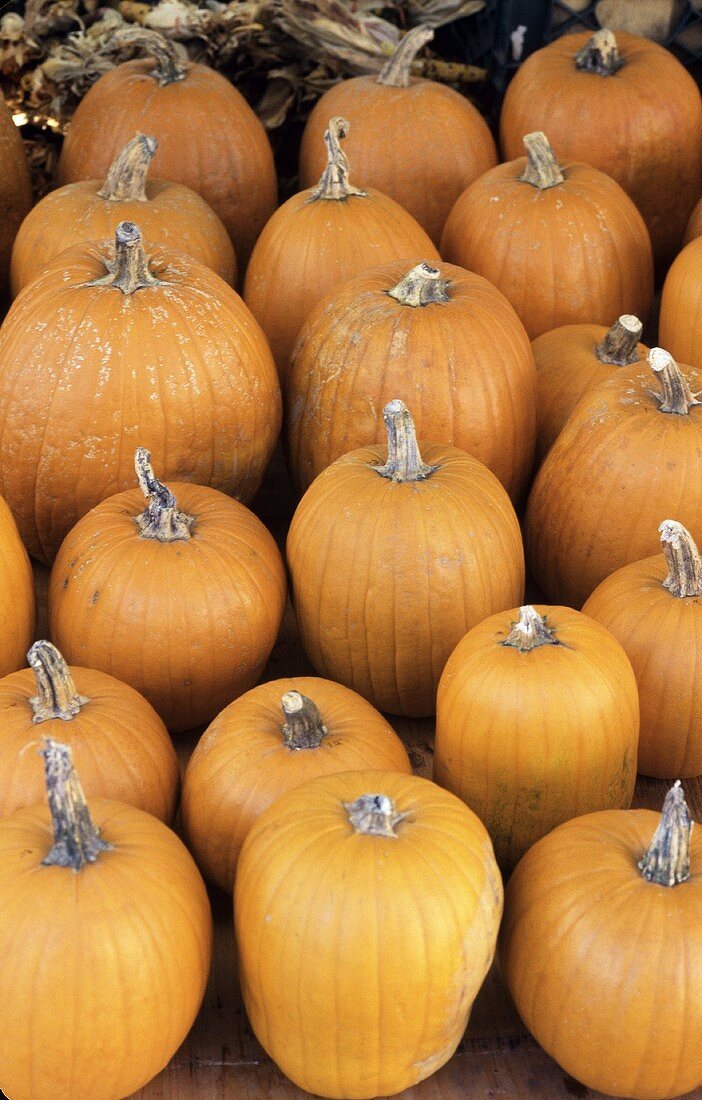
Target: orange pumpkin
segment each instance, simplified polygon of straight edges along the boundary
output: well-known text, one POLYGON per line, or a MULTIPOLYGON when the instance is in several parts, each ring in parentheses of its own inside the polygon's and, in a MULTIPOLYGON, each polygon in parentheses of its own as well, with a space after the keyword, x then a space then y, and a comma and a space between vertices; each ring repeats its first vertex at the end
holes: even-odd
POLYGON ((204 733, 190 760, 184 777, 181 816, 185 838, 205 875, 223 889, 232 892, 238 856, 244 840, 255 820, 283 793, 316 776, 351 770, 375 769, 411 773, 409 755, 393 729, 369 703, 342 685, 314 677, 297 677, 260 684, 225 708, 204 733))
POLYGON ((36 607, 33 574, 27 552, 20 538, 14 518, 4 499, 0 496, 0 677, 24 667, 27 651, 34 636, 36 617, 36 607))
POLYGON ((661 1100, 676 1097, 702 1085, 702 921, 702 831, 693 830, 681 788, 677 783, 665 800, 662 818, 650 810, 611 810, 581 816, 558 827, 529 850, 515 870, 507 886, 499 947, 500 967, 522 1019, 540 1044, 566 1072, 592 1090, 637 1100, 661 1100))
POLYGON ((30 211, 32 204, 30 173, 22 139, 6 103, 0 95, 0 207, 2 214, 0 221, 0 296, 4 297, 9 288, 10 258, 14 241, 23 219, 30 211))
POLYGON ((138 132, 155 136, 159 144, 151 170, 151 178, 168 180, 185 185, 201 195, 225 225, 243 272, 257 236, 277 205, 277 183, 272 151, 266 132, 251 107, 228 79, 208 65, 184 60, 175 43, 146 28, 130 28, 113 35, 112 44, 145 51, 148 58, 124 62, 108 70, 91 87, 75 111, 62 148, 58 168, 59 184, 103 178, 118 151, 138 132))
POLYGON ((485 120, 467 98, 444 84, 410 75, 415 55, 433 36, 433 30, 422 24, 407 32, 378 75, 359 76, 336 83, 323 94, 311 112, 302 135, 299 166, 300 184, 304 188, 313 186, 324 169, 323 138, 330 117, 343 116, 352 124, 345 148, 359 179, 394 199, 416 219, 438 247, 444 223, 455 201, 468 185, 498 162, 494 140, 485 120))
POLYGON ((155 138, 138 134, 117 153, 104 180, 84 181, 66 185, 48 193, 24 219, 12 250, 11 287, 13 297, 30 282, 65 248, 88 241, 100 241, 112 238, 120 221, 138 221, 145 240, 181 250, 212 269, 231 285, 235 281, 236 263, 230 239, 220 219, 202 198, 189 188, 169 181, 147 180, 147 173, 158 144, 155 138))
POLYGON ((149 813, 116 801, 94 798, 88 808, 70 759, 70 748, 47 739, 44 752, 49 804, 24 808, 0 822, 0 1009, 0 1088, 14 1100, 111 1100, 132 1095, 163 1069, 189 1032, 203 997, 211 960, 212 920, 206 891, 191 856, 173 832, 149 813))
POLYGON ((334 287, 372 266, 399 258, 415 261, 438 259, 438 252, 427 235, 411 215, 392 199, 373 189, 360 190, 349 183, 348 163, 340 145, 350 126, 344 118, 331 118, 325 136, 329 160, 317 187, 296 194, 280 207, 267 224, 256 245, 246 275, 244 299, 266 334, 280 372, 284 374, 298 331, 316 303, 334 287))
POLYGON ((502 885, 486 830, 466 805, 424 778, 388 772, 356 771, 315 778, 280 797, 254 824, 241 851, 235 886, 235 926, 243 997, 250 1023, 265 1050, 296 1085, 316 1095, 351 1100, 393 1094, 418 1083, 448 1061, 460 1041, 475 996, 490 966, 502 907, 502 885))
POLYGON ((449 658, 438 688, 434 780, 464 800, 488 827, 499 865, 510 871, 529 846, 561 822, 593 810, 629 807, 635 789, 639 711, 636 679, 624 649, 609 631, 586 615, 566 607, 528 606, 491 616, 467 632, 449 658))
POLYGON ((231 699, 252 687, 259 678, 277 636, 285 605, 286 587, 284 567, 275 542, 263 524, 244 506, 211 488, 183 483, 168 489, 154 477, 148 452, 140 447, 135 457, 140 488, 109 497, 84 517, 65 538, 51 573, 49 589, 50 634, 69 662, 100 669, 129 684, 146 697, 171 730, 183 730, 211 720, 231 699))
POLYGON ((702 241, 699 237, 692 240, 679 254, 668 271, 663 287, 659 321, 659 337, 661 344, 667 348, 675 358, 698 369, 702 368, 702 353, 699 348, 702 337, 702 281, 700 277, 700 261, 702 257, 702 241))
POLYGON ((397 394, 412 410, 420 438, 452 444, 470 453, 495 473, 514 500, 523 492, 531 469, 535 426, 535 382, 533 360, 524 328, 506 299, 484 279, 450 264, 420 265, 407 272, 407 264, 397 260, 347 281, 316 306, 301 330, 285 384, 287 456, 294 483, 302 492, 325 466, 354 448, 383 441, 382 407, 397 394))
POLYGON ((560 167, 543 132, 524 136, 527 155, 488 171, 465 190, 450 213, 442 236, 441 253, 444 259, 479 273, 495 285, 511 302, 532 339, 560 325, 583 323, 608 324, 613 314, 634 313, 645 322, 651 308, 653 293, 653 270, 650 240, 641 214, 617 182, 588 164, 570 162, 560 167))

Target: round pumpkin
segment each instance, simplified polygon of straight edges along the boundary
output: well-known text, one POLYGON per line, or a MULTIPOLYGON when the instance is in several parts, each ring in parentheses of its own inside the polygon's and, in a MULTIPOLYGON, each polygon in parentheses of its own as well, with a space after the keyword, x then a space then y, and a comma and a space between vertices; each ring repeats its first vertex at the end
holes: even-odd
POLYGON ((22 139, 6 103, 0 95, 0 207, 2 214, 0 221, 0 296, 5 296, 9 288, 10 259, 14 241, 23 220, 32 207, 32 197, 30 173, 22 139))
POLYGON ((646 322, 653 299, 653 268, 650 240, 644 221, 633 202, 613 179, 586 163, 568 162, 560 166, 543 132, 524 136, 527 158, 514 159, 487 172, 465 190, 452 209, 442 234, 441 253, 444 259, 478 273, 494 284, 511 302, 532 339, 561 325, 587 323, 609 324, 612 316, 631 312, 646 322))
POLYGON ((675 358, 698 369, 702 368, 702 354, 699 349, 702 338, 702 279, 701 275, 702 253, 702 241, 699 237, 692 240, 678 255, 669 270, 663 286, 659 322, 659 339, 662 345, 668 349, 675 358))
POLYGON ((286 379, 284 398, 286 449, 293 482, 303 492, 322 469, 343 454, 358 447, 383 442, 382 408, 397 395, 412 409, 419 438, 452 444, 479 459, 498 477, 514 500, 524 492, 532 464, 535 423, 535 383, 533 359, 523 327, 507 300, 484 279, 450 264, 421 264, 408 271, 407 264, 397 260, 350 279, 317 304, 301 330, 286 379))
POLYGON ((211 960, 212 920, 206 891, 191 856, 173 832, 149 813, 116 801, 94 798, 88 808, 70 759, 70 748, 47 739, 44 751, 49 804, 24 808, 0 822, 0 1009, 0 1086, 11 1100, 114 1100, 134 1094, 164 1068, 189 1032, 203 998, 211 960))
POLYGON ((212 719, 228 702, 257 683, 277 636, 285 606, 286 584, 283 561, 271 534, 247 508, 216 490, 186 483, 166 487, 154 477, 148 453, 141 447, 135 457, 140 488, 111 496, 86 515, 65 538, 51 572, 49 588, 49 627, 52 638, 70 663, 100 669, 131 685, 148 699, 171 731, 189 729, 212 719))
POLYGON ((187 186, 201 195, 224 223, 243 272, 257 236, 277 205, 277 183, 272 150, 266 132, 250 105, 227 78, 208 65, 184 60, 177 44, 146 28, 132 28, 114 33, 111 44, 145 51, 147 58, 122 62, 102 75, 91 87, 74 112, 62 149, 57 170, 59 185, 103 178, 118 151, 138 132, 153 135, 159 142, 151 170, 152 179, 164 179, 187 186))
POLYGON ((129 686, 100 671, 87 668, 69 668, 58 650, 49 642, 43 639, 33 644, 27 655, 29 667, 0 679, 0 771, 4 777, 0 792, 0 817, 7 817, 20 807, 43 802, 44 794, 41 772, 36 763, 36 750, 30 747, 42 737, 60 737, 70 747, 87 796, 113 799, 133 805, 170 824, 175 816, 179 785, 179 769, 176 753, 165 726, 149 703, 129 686))
POLYGON ((272 216, 258 240, 247 271, 244 289, 244 299, 266 334, 280 372, 284 374, 299 330, 316 303, 333 288, 370 267, 395 259, 415 261, 439 259, 438 252, 421 226, 394 200, 371 188, 360 190, 349 183, 349 165, 340 144, 350 128, 344 118, 331 118, 325 136, 328 163, 317 186, 300 192, 289 199, 272 216))
POLYGON ((546 130, 559 157, 566 161, 584 161, 615 179, 638 206, 650 233, 657 265, 663 273, 680 247, 686 223, 702 189, 702 105, 696 82, 671 51, 644 37, 604 29, 591 36, 589 31, 561 36, 533 54, 519 67, 505 94, 500 119, 500 139, 505 160, 520 156, 522 135, 536 129, 546 130))
POLYGON ((449 658, 439 684, 433 779, 459 797, 480 817, 490 833, 498 863, 507 873, 534 842, 565 820, 594 810, 630 807, 635 785, 639 720, 637 683, 626 653, 614 636, 591 618, 569 607, 527 606, 488 617, 465 634, 449 658))
POLYGON ((117 153, 104 180, 82 181, 60 187, 44 196, 23 221, 12 251, 11 270, 11 290, 14 297, 29 283, 65 248, 89 241, 100 241, 112 238, 120 221, 138 222, 145 240, 181 250, 212 269, 231 285, 235 281, 236 263, 230 239, 220 219, 195 191, 171 181, 147 180, 148 169, 158 145, 155 138, 138 134, 117 153))
POLYGON ((702 900, 702 832, 692 829, 682 790, 678 783, 666 797, 662 818, 651 810, 609 810, 582 816, 561 825, 528 850, 507 885, 499 948, 500 967, 524 1024, 561 1067, 589 1089, 635 1100, 668 1100, 702 1085, 702 922, 698 919, 702 900))
POLYGON ((324 169, 323 138, 330 117, 343 116, 352 124, 345 148, 359 180, 393 198, 417 220, 438 247, 447 215, 464 188, 498 162, 494 140, 485 120, 466 97, 440 82, 410 75, 415 55, 434 35, 426 25, 417 25, 405 35, 378 75, 357 76, 334 84, 317 101, 305 125, 300 146, 299 174, 301 187, 312 187, 324 169))
POLYGON ((184 778, 180 813, 186 841, 205 875, 223 889, 232 892, 238 856, 246 835, 257 818, 283 793, 314 777, 350 770, 373 769, 411 773, 412 769, 406 749, 390 725, 366 700, 339 684, 316 677, 297 677, 277 680, 258 685, 225 708, 203 734, 189 762, 184 778))
POLYGON ((4 499, 0 496, 0 677, 24 667, 27 651, 33 639, 36 620, 36 606, 33 573, 27 552, 20 538, 14 518, 4 499))
POLYGON ((240 854, 234 897, 237 949, 244 1002, 252 1028, 265 1050, 296 1085, 316 1095, 351 1100, 394 1094, 423 1080, 451 1058, 462 1036, 473 1001, 491 963, 502 906, 502 884, 485 828, 464 804, 426 779, 390 772, 356 771, 315 778, 280 797, 253 825, 240 854))
POLYGON ((0 331, 0 491, 10 505, 30 554, 50 563, 61 541, 77 520, 99 501, 133 484, 132 447, 144 441, 166 477, 201 482, 249 501, 256 492, 278 437, 283 406, 275 367, 262 332, 236 292, 211 271, 184 254, 154 244, 145 249, 139 228, 127 221, 118 226, 114 244, 86 244, 64 252, 16 299, 0 331))
POLYGON ((309 487, 294 513, 286 543, 295 612, 302 642, 316 671, 359 692, 382 711, 420 717, 434 713, 436 688, 447 657, 467 630, 488 615, 521 600, 524 581, 522 544, 517 519, 505 490, 484 464, 452 446, 423 443, 420 456, 411 415, 399 399, 385 407, 389 444, 354 450, 328 466, 309 487))

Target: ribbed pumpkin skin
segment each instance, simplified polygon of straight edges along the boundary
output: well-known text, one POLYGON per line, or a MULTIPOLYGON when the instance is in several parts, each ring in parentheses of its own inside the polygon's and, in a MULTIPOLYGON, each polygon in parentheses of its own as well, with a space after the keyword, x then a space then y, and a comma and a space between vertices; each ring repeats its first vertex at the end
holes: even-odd
POLYGON ((83 789, 88 798, 108 798, 135 806, 169 824, 175 816, 179 784, 178 762, 175 750, 163 723, 148 702, 129 686, 102 672, 87 668, 71 668, 70 672, 77 692, 89 700, 71 720, 56 718, 35 723, 29 701, 37 692, 34 673, 27 668, 0 679, 0 771, 4 779, 0 791, 0 818, 7 817, 19 808, 44 801, 44 777, 38 750, 42 737, 50 737, 70 746, 83 789))
POLYGON ((232 892, 238 856, 247 833, 260 815, 282 794, 316 776, 351 770, 374 769, 410 773, 412 769, 406 749, 390 725, 365 699, 339 684, 316 677, 294 677, 261 684, 230 704, 205 731, 189 762, 184 779, 181 815, 186 841, 206 876, 226 891, 232 892), (286 747, 282 735, 281 695, 294 690, 312 699, 319 708, 328 733, 317 748, 293 749, 286 747))
POLYGON ((182 254, 150 245, 150 271, 166 285, 139 289, 129 296, 114 288, 84 285, 103 276, 111 246, 90 244, 65 252, 14 302, 0 332, 0 488, 14 514, 30 555, 51 562, 64 536, 82 515, 104 498, 134 485, 133 448, 146 446, 161 476, 166 480, 196 480, 249 501, 257 490, 279 434, 282 403, 276 372, 263 334, 237 294, 211 271, 182 254))
POLYGON ((414 307, 401 304, 386 294, 408 273, 408 265, 398 260, 346 282, 316 306, 301 330, 287 376, 284 397, 286 412, 285 435, 290 472, 299 491, 304 491, 324 467, 354 448, 384 441, 383 407, 397 397, 411 409, 419 437, 451 444, 472 454, 492 470, 515 500, 525 488, 532 462, 535 425, 535 382, 533 360, 523 326, 506 299, 484 279, 455 266, 439 262, 434 265, 450 283, 450 301, 414 307))
POLYGON ((702 337, 702 281, 699 274, 702 261, 702 241, 698 237, 685 247, 673 263, 666 277, 662 292, 659 322, 659 341, 680 362, 688 363, 698 369, 702 369, 702 353, 700 349, 702 337))
POLYGON ((614 181, 586 163, 561 163, 565 183, 542 190, 519 180, 527 161, 522 157, 492 169, 468 187, 452 209, 442 235, 441 252, 444 259, 484 276, 508 298, 532 339, 561 325, 585 323, 609 324, 613 316, 630 312, 645 321, 650 311, 653 295, 653 272, 650 242, 644 221, 632 201, 614 181))
POLYGON ((33 641, 36 618, 36 608, 33 573, 27 552, 20 538, 14 518, 4 499, 0 498, 0 675, 4 676, 26 666, 26 652, 33 641))
POLYGON ((502 906, 502 885, 486 831, 477 818, 458 800, 420 777, 373 771, 344 773, 312 780, 281 797, 254 825, 242 849, 235 887, 235 922, 243 996, 250 1023, 263 1046, 293 1083, 317 1095, 354 1100, 394 1094, 428 1077, 452 1056, 465 1028, 472 1003, 490 965, 502 906), (396 826, 396 839, 355 834, 342 805, 368 793, 385 793, 407 817, 396 826))
MULTIPOLYGON (((620 367, 601 363, 594 352, 610 326, 584 324, 559 327, 536 338, 532 344, 537 374, 537 459, 541 461, 563 428, 568 418, 582 396, 599 383, 616 374, 620 367)), ((636 349, 639 360, 645 361, 649 348, 640 343, 636 349)))
POLYGON ((325 167, 324 134, 331 116, 343 116, 352 123, 343 147, 357 178, 394 199, 416 219, 438 247, 444 223, 455 201, 470 183, 498 163, 495 144, 487 124, 475 107, 455 90, 430 80, 412 79, 408 88, 380 84, 374 76, 359 76, 335 84, 318 100, 305 126, 300 147, 300 187, 313 187, 325 167))
POLYGON ((261 234, 248 267, 244 289, 244 299, 266 334, 280 373, 284 375, 299 330, 314 306, 335 287, 367 269, 395 259, 407 259, 407 269, 424 260, 437 260, 439 254, 428 236, 413 218, 395 202, 378 191, 367 188, 367 197, 350 196, 342 200, 322 199, 310 202, 311 188, 293 196, 276 211, 261 234))
POLYGON ((26 807, 0 823, 0 884, 4 903, 0 912, 0 1086, 12 1100, 119 1100, 137 1091, 164 1068, 190 1030, 203 997, 211 959, 212 921, 206 891, 192 859, 176 835, 149 814, 118 802, 92 799, 89 810, 104 839, 115 847, 78 872, 62 867, 40 866, 53 845, 49 814, 45 806, 26 807))
POLYGON ((577 70, 573 57, 589 40, 590 32, 565 35, 530 56, 518 70, 505 95, 500 120, 500 140, 505 160, 521 155, 523 135, 534 130, 545 130, 559 159, 587 162, 615 179, 638 206, 649 230, 657 263, 663 272, 679 249, 688 217, 702 190, 702 105, 697 85, 685 68, 668 50, 643 37, 615 31, 623 66, 609 77, 577 70))
POLYGON ((464 800, 487 826, 499 865, 509 871, 534 842, 564 820, 600 809, 629 808, 636 778, 639 711, 636 681, 629 661, 619 642, 598 623, 571 608, 535 606, 562 644, 545 644, 525 653, 503 643, 519 616, 519 608, 486 618, 462 639, 448 660, 438 688, 434 780, 464 800))
POLYGON ((97 193, 103 185, 102 179, 69 184, 47 194, 24 219, 13 248, 11 266, 11 291, 13 298, 66 248, 92 241, 113 239, 118 222, 127 221, 138 223, 145 241, 157 243, 186 253, 213 270, 230 285, 235 281, 236 263, 230 239, 220 219, 202 198, 189 188, 166 181, 148 181, 146 185, 147 201, 103 200, 97 193))
POLYGON ((660 554, 623 567, 604 580, 586 601, 583 611, 604 625, 619 641, 627 653, 637 679, 641 709, 641 722, 638 769, 642 774, 664 778, 686 778, 702 774, 702 675, 699 658, 702 648, 702 600, 697 597, 677 598, 662 586, 668 572, 664 556, 660 554))
POLYGON ((210 721, 228 702, 256 684, 276 639, 285 604, 286 584, 283 564, 273 537, 256 517, 238 502, 199 485, 168 483, 181 510, 197 517, 189 540, 166 543, 140 537, 133 519, 144 510, 144 498, 138 489, 115 495, 95 508, 76 525, 62 545, 51 573, 49 591, 49 623, 52 638, 69 664, 84 664, 118 677, 146 697, 172 732, 210 721))
POLYGON ((702 881, 702 830, 692 829, 692 878, 679 886, 668 887, 645 882, 637 865, 649 846, 661 816, 649 810, 604 811, 567 822, 532 847, 515 870, 507 887, 499 947, 500 967, 524 1023, 539 1042, 565 1071, 592 1089, 611 1095, 648 1100, 677 1097, 702 1084, 702 976, 698 962, 702 955, 702 927, 699 916, 702 881))
POLYGON ((150 178, 170 180, 194 189, 209 203, 227 228, 243 272, 257 236, 276 207, 277 184, 272 151, 266 132, 250 106, 229 80, 207 65, 191 63, 186 78, 160 86, 150 74, 154 66, 152 60, 142 59, 122 63, 104 74, 89 90, 76 109, 61 151, 57 174, 59 184, 103 178, 117 151, 138 132, 154 136, 160 143, 150 169, 150 178))
POLYGON ((464 452, 446 445, 421 445, 422 460, 441 467, 424 481, 400 483, 383 478, 369 467, 386 461, 386 447, 361 448, 339 459, 320 474, 299 503, 288 532, 287 551, 297 621, 302 641, 317 673, 355 689, 382 711, 420 717, 434 713, 436 688, 446 660, 462 635, 487 615, 521 601, 524 581, 522 544, 517 520, 505 491, 488 469, 464 452))
MULTIPOLYGON (((656 382, 650 369, 635 366, 618 370, 615 376, 596 387, 582 399, 546 457, 536 477, 526 506, 525 533, 527 560, 539 586, 550 600, 580 608, 599 583, 620 567, 656 553, 659 549, 657 528, 663 517, 674 516, 693 533, 702 532, 702 406, 693 406, 687 416, 661 412, 655 396, 656 382)), ((680 366, 693 392, 702 389, 701 373, 680 366)))
POLYGON ((32 195, 29 169, 22 139, 4 100, 0 100, 0 295, 5 295, 9 286, 10 259, 14 240, 22 222, 32 207, 32 195))

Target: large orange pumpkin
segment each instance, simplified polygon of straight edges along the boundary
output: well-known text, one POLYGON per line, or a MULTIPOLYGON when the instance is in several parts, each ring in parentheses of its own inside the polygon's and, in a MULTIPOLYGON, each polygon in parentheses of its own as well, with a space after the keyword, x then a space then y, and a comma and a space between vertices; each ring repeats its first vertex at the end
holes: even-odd
POLYGON ((28 649, 34 636, 36 617, 36 607, 33 574, 27 551, 20 538, 15 521, 4 499, 0 496, 0 677, 24 667, 28 649))

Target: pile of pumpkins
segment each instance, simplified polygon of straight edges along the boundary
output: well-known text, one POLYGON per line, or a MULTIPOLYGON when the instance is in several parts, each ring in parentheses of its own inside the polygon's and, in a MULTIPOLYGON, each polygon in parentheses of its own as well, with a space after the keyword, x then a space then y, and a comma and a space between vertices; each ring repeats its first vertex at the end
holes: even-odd
POLYGON ((665 49, 627 34, 568 35, 528 58, 503 101, 500 164, 492 134, 472 104, 449 88, 410 75, 430 30, 410 30, 378 76, 341 81, 315 106, 301 141, 300 192, 279 207, 269 139, 236 88, 150 31, 120 32, 147 54, 103 75, 80 103, 62 150, 57 187, 31 210, 26 165, 12 121, 3 119, 1 270, 13 300, 0 332, 0 1086, 11 1100, 121 1100, 146 1085, 171 1059, 197 1016, 211 965, 212 919, 203 877, 232 895, 243 998, 254 1032, 273 1060, 303 1090, 342 1100, 392 1095, 421 1081, 452 1057, 494 953, 526 1025, 557 1062, 585 1085, 620 1097, 671 1098, 702 1084, 702 849, 677 781, 659 815, 630 808, 637 773, 678 780, 702 774, 702 557, 702 300, 702 105, 694 81, 665 49), (282 553, 250 505, 269 465, 281 428, 290 479, 299 499, 282 553), (289 580, 300 637, 317 675, 260 682, 283 618, 289 580), (434 782, 413 775, 407 749, 383 714, 436 717, 434 782), (48 640, 37 640, 30 556, 49 566, 48 640), (206 725, 181 782, 171 734, 206 725), (663 287, 657 348, 639 342, 652 310, 655 277, 663 287), (548 603, 524 603, 525 559, 548 603))

